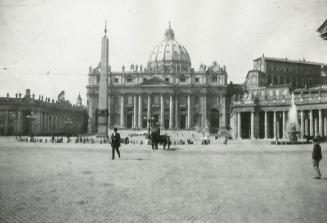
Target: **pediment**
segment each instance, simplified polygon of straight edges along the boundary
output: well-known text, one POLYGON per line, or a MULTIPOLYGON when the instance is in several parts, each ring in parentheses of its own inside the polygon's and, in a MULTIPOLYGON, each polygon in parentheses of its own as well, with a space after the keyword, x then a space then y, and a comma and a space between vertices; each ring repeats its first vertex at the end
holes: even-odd
POLYGON ((152 85, 159 86, 170 86, 171 84, 165 81, 158 77, 153 77, 145 81, 138 85, 145 86, 151 86, 149 85, 154 86, 152 85))

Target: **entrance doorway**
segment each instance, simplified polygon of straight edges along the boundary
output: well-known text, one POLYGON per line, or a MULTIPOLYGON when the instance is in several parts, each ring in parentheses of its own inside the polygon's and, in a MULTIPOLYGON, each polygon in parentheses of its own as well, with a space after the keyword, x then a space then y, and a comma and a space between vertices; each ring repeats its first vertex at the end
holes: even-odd
POLYGON ((251 123, 250 125, 251 119, 251 113, 249 112, 242 112, 241 115, 241 137, 244 139, 249 139, 251 134, 251 123))
POLYGON ((128 129, 132 128, 133 116, 132 114, 127 114, 126 126, 128 129))
POLYGON ((219 111, 216 109, 212 109, 211 111, 210 124, 210 128, 214 130, 218 130, 219 128, 219 111))
POLYGON ((142 128, 147 128, 147 119, 148 118, 144 117, 142 123, 142 128))
POLYGON ((167 129, 169 128, 169 119, 165 119, 164 124, 164 128, 167 129))
POLYGON ((186 115, 182 114, 181 116, 180 114, 180 129, 185 129, 186 127, 186 115))

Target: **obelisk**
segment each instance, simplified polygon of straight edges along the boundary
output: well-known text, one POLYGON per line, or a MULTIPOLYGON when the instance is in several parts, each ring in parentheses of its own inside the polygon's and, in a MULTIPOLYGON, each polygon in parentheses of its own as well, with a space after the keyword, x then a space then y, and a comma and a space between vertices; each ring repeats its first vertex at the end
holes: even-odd
POLYGON ((105 26, 105 31, 104 29, 105 34, 102 39, 101 52, 100 73, 99 93, 98 106, 98 128, 97 137, 102 138, 107 138, 108 136, 108 90, 109 58, 109 41, 107 35, 106 37, 107 29, 107 23, 105 26))

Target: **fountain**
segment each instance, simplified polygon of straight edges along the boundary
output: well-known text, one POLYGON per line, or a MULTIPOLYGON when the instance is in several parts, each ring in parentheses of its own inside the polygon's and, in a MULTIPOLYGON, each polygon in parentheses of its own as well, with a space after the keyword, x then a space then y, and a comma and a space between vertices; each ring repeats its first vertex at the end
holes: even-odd
POLYGON ((294 100, 294 94, 292 91, 291 102, 291 107, 288 114, 288 120, 287 129, 286 131, 290 140, 290 142, 297 142, 297 134, 299 134, 299 131, 296 130, 300 127, 299 126, 298 120, 297 109, 294 100))

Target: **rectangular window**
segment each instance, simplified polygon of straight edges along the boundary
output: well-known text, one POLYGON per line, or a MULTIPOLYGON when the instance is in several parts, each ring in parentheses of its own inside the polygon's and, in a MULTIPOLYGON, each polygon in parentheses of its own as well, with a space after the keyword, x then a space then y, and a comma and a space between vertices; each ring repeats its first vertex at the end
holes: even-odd
POLYGON ((180 82, 185 82, 185 77, 181 77, 180 80, 180 82))
POLYGON ((195 79, 195 83, 199 83, 199 78, 197 76, 195 79))
POLYGON ((119 82, 118 78, 115 78, 114 81, 114 83, 118 83, 119 82))
POLYGON ((168 82, 169 82, 169 78, 165 78, 165 81, 168 82))
POLYGON ((126 81, 128 83, 132 83, 132 78, 127 78, 126 81))
POLYGON ((147 79, 145 78, 143 78, 143 82, 146 82, 147 79))
POLYGON ((215 82, 216 84, 217 80, 217 76, 212 76, 212 82, 215 82))

